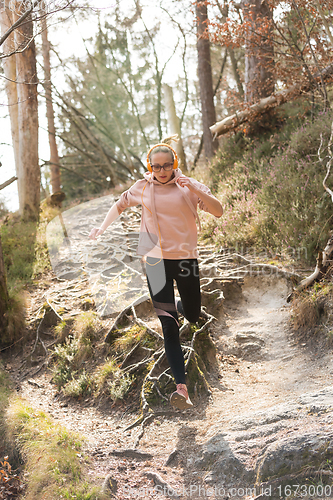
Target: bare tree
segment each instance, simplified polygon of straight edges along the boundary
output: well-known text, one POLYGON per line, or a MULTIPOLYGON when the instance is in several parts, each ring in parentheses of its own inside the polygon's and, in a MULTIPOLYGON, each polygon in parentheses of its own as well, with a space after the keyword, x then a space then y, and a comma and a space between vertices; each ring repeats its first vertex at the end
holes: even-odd
MULTIPOLYGON (((0 332, 3 332, 6 327, 6 317, 5 315, 8 310, 9 304, 9 299, 8 295, 6 279, 5 270, 3 259, 2 247, 1 242, 1 237, 0 239, 0 332)), ((1 342, 1 335, 0 337, 0 344, 1 342)))
MULTIPOLYGON (((16 79, 18 102, 18 113, 19 161, 19 176, 22 180, 19 184, 19 193, 20 213, 23 218, 37 220, 39 215, 40 191, 40 170, 38 162, 38 116, 37 83, 36 54, 33 33, 33 25, 31 13, 25 19, 25 23, 15 30, 15 43, 17 51, 15 55, 16 63, 16 79)), ((10 4, 16 6, 13 10, 14 22, 15 18, 19 19, 23 13, 24 3, 17 0, 14 2, 12 0, 10 4)))
MULTIPOLYGON (((11 131, 14 154, 16 171, 16 175, 19 179, 19 184, 21 181, 19 170, 19 149, 18 126, 18 103, 16 79, 16 60, 14 56, 13 57, 3 58, 2 64, 6 81, 6 90, 11 127, 11 131)), ((9 8, 9 4, 10 0, 3 0, 3 4, 0 10, 0 21, 2 38, 4 38, 3 47, 4 53, 13 53, 15 50, 14 33, 10 32, 6 38, 3 37, 8 33, 13 23, 13 19, 12 12, 9 8)))
POLYGON ((213 140, 209 127, 215 123, 216 119, 214 101, 214 97, 211 62, 210 47, 210 43, 208 39, 205 35, 208 22, 207 1, 196 0, 197 34, 198 72, 202 118, 203 130, 203 139, 205 155, 208 160, 213 157, 218 147, 218 139, 213 140))
POLYGON ((173 89, 169 85, 165 84, 163 86, 165 101, 166 109, 168 117, 169 127, 171 134, 177 134, 179 137, 179 142, 176 142, 175 149, 180 160, 181 166, 187 171, 186 159, 181 135, 181 130, 180 121, 177 115, 173 95, 173 89))
MULTIPOLYGON (((26 20, 30 17, 33 10, 39 3, 44 0, 35 0, 35 2, 31 2, 30 6, 25 10, 26 4, 24 1, 20 2, 21 11, 13 23, 8 26, 7 30, 3 32, 0 41, 0 47, 4 44, 6 40, 14 31, 20 27, 25 24, 26 20)), ((0 10, 5 10, 7 7, 9 10, 9 2, 6 0, 0 0, 0 10)), ((16 2, 10 2, 10 11, 16 10, 16 2)), ((2 55, 3 58, 12 55, 12 53, 2 55)))
POLYGON ((272 32, 272 23, 270 22, 272 17, 272 11, 267 0, 243 0, 243 6, 244 18, 251 27, 246 31, 245 48, 245 102, 252 103, 259 98, 266 97, 274 92, 274 50, 272 32))
MULTIPOLYGON (((25 2, 14 0, 2 0, 0 14, 2 33, 1 42, 5 50, 3 58, 5 74, 7 79, 7 93, 10 111, 12 136, 18 182, 19 208, 20 215, 24 218, 37 220, 39 213, 40 191, 40 171, 38 163, 38 116, 36 60, 33 25, 31 12, 32 8, 26 10, 25 2)), ((38 1, 32 5, 37 5, 38 1)))
POLYGON ((52 95, 51 82, 50 46, 48 38, 48 33, 46 17, 42 16, 41 20, 42 30, 42 45, 44 68, 44 73, 45 77, 43 86, 45 90, 46 109, 48 128, 48 136, 50 148, 50 181, 52 190, 52 194, 55 199, 56 204, 61 205, 61 196, 54 196, 61 194, 61 173, 60 173, 58 149, 56 139, 56 133, 54 119, 54 112, 52 95))

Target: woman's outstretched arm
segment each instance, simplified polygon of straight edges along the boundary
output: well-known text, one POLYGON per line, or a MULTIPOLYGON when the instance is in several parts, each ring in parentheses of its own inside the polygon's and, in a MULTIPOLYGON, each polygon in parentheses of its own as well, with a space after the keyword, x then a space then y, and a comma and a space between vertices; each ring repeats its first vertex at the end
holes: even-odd
POLYGON ((221 217, 223 213, 223 209, 222 205, 219 200, 213 196, 206 193, 200 189, 194 184, 191 181, 191 179, 185 176, 180 176, 177 180, 180 186, 185 187, 185 186, 191 191, 197 195, 207 208, 210 213, 216 217, 221 217))
POLYGON ((90 239, 95 239, 100 235, 104 233, 108 226, 118 218, 119 214, 119 213, 116 202, 110 209, 105 218, 103 222, 99 228, 93 228, 90 233, 89 236, 90 239))

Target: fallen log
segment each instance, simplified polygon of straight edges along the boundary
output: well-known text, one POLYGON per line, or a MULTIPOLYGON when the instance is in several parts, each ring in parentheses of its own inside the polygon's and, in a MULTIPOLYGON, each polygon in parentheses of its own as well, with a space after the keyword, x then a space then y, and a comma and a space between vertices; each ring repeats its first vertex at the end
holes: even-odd
POLYGON ((237 128, 241 124, 257 118, 269 110, 295 98, 299 97, 312 89, 323 80, 325 82, 332 78, 333 72, 333 64, 332 64, 314 76, 313 81, 307 83, 301 86, 295 85, 284 90, 279 91, 269 96, 262 99, 256 103, 243 110, 238 111, 234 114, 227 117, 211 126, 210 129, 214 138, 222 135, 237 128))
POLYGON ((333 262, 333 234, 329 239, 323 251, 318 253, 316 267, 313 273, 309 276, 302 280, 296 288, 291 292, 287 298, 287 302, 289 303, 295 292, 299 292, 310 286, 313 282, 321 280, 327 273, 333 262))

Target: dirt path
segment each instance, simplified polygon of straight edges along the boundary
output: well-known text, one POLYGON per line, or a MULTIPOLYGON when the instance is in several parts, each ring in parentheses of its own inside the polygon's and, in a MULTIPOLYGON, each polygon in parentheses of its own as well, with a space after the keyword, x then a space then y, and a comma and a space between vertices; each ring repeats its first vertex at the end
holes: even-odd
POLYGON ((225 322, 215 328, 215 340, 221 352, 240 353, 234 340, 241 333, 240 339, 246 347, 246 336, 251 343, 252 337, 262 346, 259 352, 251 352, 246 356, 247 362, 242 361, 238 370, 223 370, 223 383, 227 390, 223 392, 216 388, 214 392, 214 401, 207 412, 213 420, 220 412, 221 407, 224 407, 223 416, 225 422, 237 415, 255 409, 257 410, 292 399, 303 393, 310 392, 329 384, 332 379, 332 352, 325 353, 305 343, 299 344, 291 333, 289 324, 290 314, 290 307, 286 302, 289 288, 285 279, 274 277, 254 277, 246 279, 242 289, 242 296, 226 301, 224 309, 226 314, 225 322))
MULTIPOLYGON (((218 350, 218 368, 211 374, 210 383, 213 390, 209 400, 198 402, 193 410, 182 412, 171 410, 169 415, 155 419, 147 428, 138 448, 152 456, 143 459, 115 456, 113 450, 132 449, 138 433, 138 427, 124 433, 125 428, 135 420, 136 415, 128 412, 125 407, 98 408, 90 406, 89 400, 79 403, 61 401, 50 381, 51 374, 47 371, 34 377, 34 385, 26 380, 21 385, 21 395, 34 406, 48 412, 58 421, 70 429, 81 432, 86 438, 86 449, 92 458, 86 473, 100 483, 110 474, 118 484, 117 498, 161 498, 156 491, 147 491, 155 485, 147 471, 156 473, 177 491, 183 491, 183 498, 188 497, 188 485, 203 485, 207 479, 207 470, 196 469, 195 462, 202 452, 205 443, 216 435, 234 428, 236 423, 252 413, 268 410, 276 405, 290 401, 305 393, 318 390, 332 383, 332 352, 323 352, 295 341, 289 329, 288 320, 290 311, 285 299, 288 293, 288 284, 283 277, 247 277, 241 290, 227 296, 219 315, 211 330, 212 336, 218 350), (169 454, 177 450, 172 460, 169 454)), ((199 498, 193 494, 190 498, 199 498)))

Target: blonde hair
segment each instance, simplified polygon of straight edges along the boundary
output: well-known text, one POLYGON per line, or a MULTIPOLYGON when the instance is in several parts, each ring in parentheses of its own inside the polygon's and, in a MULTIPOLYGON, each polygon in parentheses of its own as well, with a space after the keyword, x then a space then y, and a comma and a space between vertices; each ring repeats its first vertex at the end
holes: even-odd
POLYGON ((179 138, 178 134, 174 134, 163 139, 158 147, 154 148, 152 152, 150 153, 149 157, 149 161, 151 161, 151 156, 156 153, 162 152, 163 153, 169 153, 172 157, 174 160, 174 156, 173 151, 167 146, 171 146, 172 141, 176 142, 176 144, 179 140, 179 138))
POLYGON ((171 145, 172 141, 173 141, 177 143, 179 141, 179 137, 178 134, 173 134, 175 135, 167 136, 169 137, 163 139, 161 143, 162 144, 164 144, 171 145))

